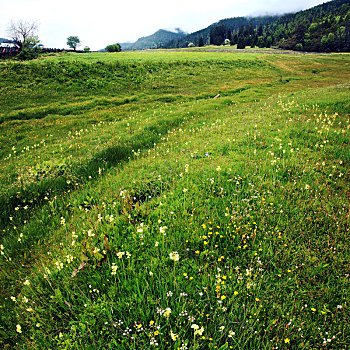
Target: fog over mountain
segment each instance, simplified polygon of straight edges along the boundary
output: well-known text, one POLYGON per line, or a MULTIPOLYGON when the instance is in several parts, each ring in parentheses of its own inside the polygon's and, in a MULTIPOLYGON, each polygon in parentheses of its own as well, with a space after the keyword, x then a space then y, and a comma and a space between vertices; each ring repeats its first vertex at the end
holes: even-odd
POLYGON ((191 33, 201 29, 224 18, 228 18, 267 13, 277 14, 292 12, 311 7, 324 2, 323 0, 296 0, 292 2, 277 0, 222 0, 218 2, 214 2, 207 0, 196 0, 190 1, 180 0, 168 3, 165 6, 163 1, 158 0, 140 1, 142 0, 116 2, 112 0, 102 0, 89 4, 82 0, 53 2, 40 0, 25 1, 21 0, 2 1, 1 10, 0 37, 8 38, 6 29, 10 21, 19 19, 30 20, 38 20, 39 30, 38 34, 41 41, 47 47, 67 48, 66 40, 70 35, 78 36, 81 41, 81 47, 88 46, 94 51, 105 47, 109 44, 117 42, 136 42, 138 38, 148 36, 162 28, 174 28, 179 27, 187 33, 191 33))

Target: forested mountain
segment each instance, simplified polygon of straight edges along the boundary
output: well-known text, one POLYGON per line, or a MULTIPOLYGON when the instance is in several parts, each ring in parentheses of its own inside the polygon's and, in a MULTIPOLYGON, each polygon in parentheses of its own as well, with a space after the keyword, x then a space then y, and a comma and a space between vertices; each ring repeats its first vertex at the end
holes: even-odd
POLYGON ((223 19, 201 30, 188 34, 179 29, 174 32, 162 29, 149 36, 140 38, 134 43, 121 43, 122 50, 161 48, 177 48, 186 47, 191 43, 196 46, 203 46, 208 44, 217 45, 228 43, 240 49, 247 47, 269 47, 273 46, 278 48, 303 51, 328 52, 332 51, 339 52, 350 51, 350 0, 333 0, 306 10, 295 13, 282 15, 254 17, 239 17, 223 19))
POLYGON ((334 0, 329 2, 295 14, 283 16, 272 24, 269 29, 272 37, 272 44, 285 49, 312 51, 350 51, 350 0, 334 0))
POLYGON ((265 16, 261 17, 241 17, 229 18, 221 20, 203 29, 190 34, 183 37, 179 39, 175 39, 168 42, 163 45, 164 48, 168 48, 185 47, 191 42, 195 45, 204 46, 200 43, 207 44, 221 45, 224 41, 226 39, 231 37, 232 32, 238 31, 241 27, 246 26, 248 27, 251 26, 255 28, 261 24, 265 25, 267 23, 277 20, 280 16, 265 16), (219 36, 221 38, 215 38, 215 36, 219 36))
POLYGON ((149 36, 139 38, 135 43, 122 43, 121 46, 122 50, 130 50, 135 49, 139 50, 162 47, 163 44, 170 41, 175 39, 179 39, 187 35, 180 28, 176 28, 175 32, 162 29, 159 30, 153 34, 149 36))
POLYGON ((350 0, 334 0, 297 13, 278 16, 247 18, 244 17, 225 19, 211 25, 204 29, 188 35, 179 39, 173 39, 162 46, 166 48, 186 47, 190 43, 199 46, 207 44, 222 45, 227 38, 233 46, 236 43, 238 48, 244 48, 248 46, 268 47, 273 46, 285 49, 311 51, 335 51, 339 52, 350 51, 350 0))

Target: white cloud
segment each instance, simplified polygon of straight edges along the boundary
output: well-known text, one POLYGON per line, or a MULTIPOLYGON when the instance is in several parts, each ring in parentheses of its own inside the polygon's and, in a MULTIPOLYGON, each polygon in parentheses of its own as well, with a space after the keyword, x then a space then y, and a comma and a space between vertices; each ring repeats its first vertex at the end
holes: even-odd
POLYGON ((188 32, 192 32, 203 28, 220 19, 251 14, 288 12, 311 7, 324 2, 323 0, 295 0, 291 2, 276 0, 222 0, 214 2, 210 0, 180 0, 169 2, 158 0, 141 1, 107 0, 94 1, 78 0, 62 0, 58 1, 36 0, 2 0, 1 11, 0 37, 7 37, 6 32, 7 24, 12 20, 20 19, 39 20, 39 37, 44 44, 49 47, 67 47, 66 38, 71 35, 76 35, 82 40, 82 46, 90 46, 93 50, 103 48, 108 44, 117 42, 134 41, 139 37, 149 35, 161 28, 170 28, 179 27, 188 32))

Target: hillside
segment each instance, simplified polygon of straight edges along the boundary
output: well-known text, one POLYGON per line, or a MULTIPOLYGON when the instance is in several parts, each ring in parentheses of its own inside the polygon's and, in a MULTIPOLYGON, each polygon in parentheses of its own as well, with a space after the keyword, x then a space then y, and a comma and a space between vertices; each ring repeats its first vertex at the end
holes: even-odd
POLYGON ((350 2, 347 0, 334 0, 304 11, 302 11, 295 14, 282 17, 273 23, 270 28, 270 32, 272 37, 272 44, 282 48, 310 51, 350 51, 350 2))
POLYGON ((4 38, 0 38, 0 43, 4 43, 5 41, 5 43, 12 42, 11 40, 4 38))
POLYGON ((124 43, 120 43, 118 44, 122 47, 121 48, 123 51, 132 49, 132 46, 135 44, 132 42, 128 42, 124 43))
POLYGON ((0 349, 136 350, 347 349, 350 342, 349 216, 350 112, 350 54, 310 55, 147 50, 134 52, 77 54, 68 52, 25 62, 10 60, 0 64, 0 349))
POLYGON ((220 27, 224 27, 225 34, 225 38, 229 38, 231 36, 231 32, 239 30, 242 26, 251 26, 256 27, 261 24, 265 24, 269 22, 272 22, 279 18, 279 16, 264 16, 260 17, 240 17, 230 18, 224 19, 212 24, 204 29, 200 30, 185 36, 179 39, 174 39, 164 44, 163 47, 167 48, 186 47, 191 42, 197 46, 202 37, 204 44, 210 44, 210 34, 215 28, 220 27))
POLYGON ((138 39, 135 43, 124 43, 120 44, 123 51, 124 50, 132 50, 134 49, 139 50, 157 48, 161 47, 165 43, 172 40, 179 39, 186 35, 181 29, 176 29, 175 32, 167 30, 161 29, 149 36, 142 37, 138 39))
POLYGON ((186 47, 190 42, 200 46, 206 44, 222 45, 225 39, 229 39, 232 45, 237 45, 238 48, 243 48, 247 46, 269 47, 274 46, 279 48, 303 51, 334 51, 343 52, 350 51, 350 4, 348 0, 334 0, 314 7, 310 9, 291 14, 280 16, 249 18, 236 18, 226 19, 213 24, 206 28, 197 32, 190 34, 180 39, 175 39, 170 41, 163 46, 167 48, 186 47))

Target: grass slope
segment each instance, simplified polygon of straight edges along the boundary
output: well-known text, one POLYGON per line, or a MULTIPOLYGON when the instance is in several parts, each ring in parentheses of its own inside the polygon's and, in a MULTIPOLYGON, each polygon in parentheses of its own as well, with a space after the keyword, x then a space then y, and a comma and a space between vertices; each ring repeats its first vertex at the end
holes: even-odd
POLYGON ((0 148, 1 295, 0 344, 6 348, 129 349, 207 349, 346 348, 350 345, 349 301, 349 151, 349 55, 279 55, 157 51, 114 54, 60 55, 25 63, 5 62, 0 64, 0 148))

